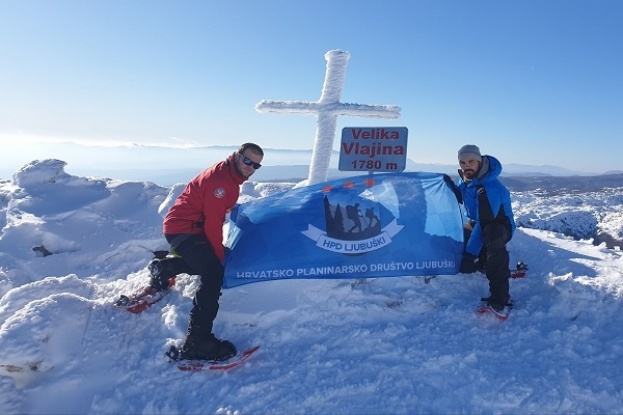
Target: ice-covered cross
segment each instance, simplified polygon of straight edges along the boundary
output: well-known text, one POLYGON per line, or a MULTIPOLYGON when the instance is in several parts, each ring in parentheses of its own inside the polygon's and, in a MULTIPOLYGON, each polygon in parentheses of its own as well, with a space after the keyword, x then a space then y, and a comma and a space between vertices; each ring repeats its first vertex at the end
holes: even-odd
POLYGON ((336 127, 337 116, 341 115, 380 118, 400 118, 401 108, 396 106, 352 104, 340 102, 347 65, 351 53, 339 50, 333 50, 326 53, 324 57, 327 61, 325 78, 321 96, 317 102, 288 101, 274 101, 264 100, 258 103, 255 108, 260 112, 268 112, 294 114, 318 115, 316 134, 307 183, 309 185, 322 182, 327 180, 330 159, 336 127))

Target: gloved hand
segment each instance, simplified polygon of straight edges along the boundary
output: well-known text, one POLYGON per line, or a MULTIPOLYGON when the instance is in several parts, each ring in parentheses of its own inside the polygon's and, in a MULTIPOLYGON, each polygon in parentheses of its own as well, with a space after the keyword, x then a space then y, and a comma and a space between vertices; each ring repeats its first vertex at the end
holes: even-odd
POLYGON ((460 273, 468 274, 469 273, 473 273, 479 270, 477 262, 478 258, 468 253, 464 253, 461 261, 460 268, 460 273))

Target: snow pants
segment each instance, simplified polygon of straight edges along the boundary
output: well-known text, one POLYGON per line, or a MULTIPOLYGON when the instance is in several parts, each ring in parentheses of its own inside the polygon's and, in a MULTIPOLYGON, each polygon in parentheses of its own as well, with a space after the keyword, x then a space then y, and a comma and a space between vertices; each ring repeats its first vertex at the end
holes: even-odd
MULTIPOLYGON (((480 261, 484 263, 486 276, 489 282, 489 286, 491 301, 502 304, 506 304, 510 297, 509 290, 510 269, 509 266, 509 253, 506 248, 506 244, 510 241, 510 234, 508 230, 504 225, 497 223, 491 223, 486 225, 483 231, 483 235, 484 245, 479 256, 480 261)), ((467 241, 469 234, 469 230, 465 240, 467 241)))
POLYGON ((190 234, 180 238, 180 235, 164 235, 169 243, 176 243, 173 247, 183 260, 178 267, 180 273, 184 272, 194 275, 200 275, 201 283, 195 294, 191 311, 188 332, 199 338, 205 337, 212 333, 213 324, 219 309, 219 299, 224 277, 224 268, 205 236, 196 234, 190 234))

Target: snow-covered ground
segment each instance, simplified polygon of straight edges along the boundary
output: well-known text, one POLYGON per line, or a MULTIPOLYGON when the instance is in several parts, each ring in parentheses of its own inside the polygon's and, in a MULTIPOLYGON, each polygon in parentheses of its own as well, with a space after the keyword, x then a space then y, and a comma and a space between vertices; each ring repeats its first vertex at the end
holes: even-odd
MULTIPOLYGON (((473 309, 487 292, 487 281, 481 274, 351 280, 289 280, 261 282, 224 290, 215 329, 217 335, 231 340, 241 348, 257 344, 262 348, 245 366, 229 372, 185 373, 168 363, 163 354, 169 345, 183 342, 197 278, 183 275, 163 302, 136 316, 110 307, 120 294, 132 292, 148 280, 145 266, 152 256, 150 251, 167 247, 161 235, 162 216, 183 185, 164 188, 148 182, 128 182, 71 176, 64 172, 64 162, 49 160, 28 165, 15 174, 13 181, 0 184, 0 414, 138 414, 203 413, 222 414, 311 414, 512 413, 518 414, 621 413, 623 409, 623 256, 620 250, 593 245, 592 237, 600 232, 623 240, 623 188, 591 193, 546 195, 535 192, 512 193, 519 229, 509 246, 512 261, 525 260, 530 266, 528 277, 511 281, 511 293, 518 304, 506 323, 476 316, 473 309)), ((241 202, 293 187, 295 183, 251 183, 243 184, 241 202)))

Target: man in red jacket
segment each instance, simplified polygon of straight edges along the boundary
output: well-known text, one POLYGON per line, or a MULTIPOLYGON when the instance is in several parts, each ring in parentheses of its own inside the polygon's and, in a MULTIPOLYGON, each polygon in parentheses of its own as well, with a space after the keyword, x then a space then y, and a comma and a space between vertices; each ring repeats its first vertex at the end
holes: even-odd
POLYGON ((201 284, 196 293, 191 311, 187 337, 180 353, 183 359, 226 360, 238 353, 235 347, 230 341, 217 339, 212 332, 214 320, 218 312, 220 292, 224 276, 223 262, 225 251, 223 244, 223 226, 226 215, 238 200, 241 184, 247 180, 261 165, 264 153, 260 146, 253 143, 245 143, 234 153, 225 160, 210 167, 190 181, 171 207, 164 220, 163 233, 172 248, 180 257, 153 260, 148 267, 151 273, 151 285, 159 290, 167 289, 168 279, 180 273, 186 273, 200 276, 201 284))

